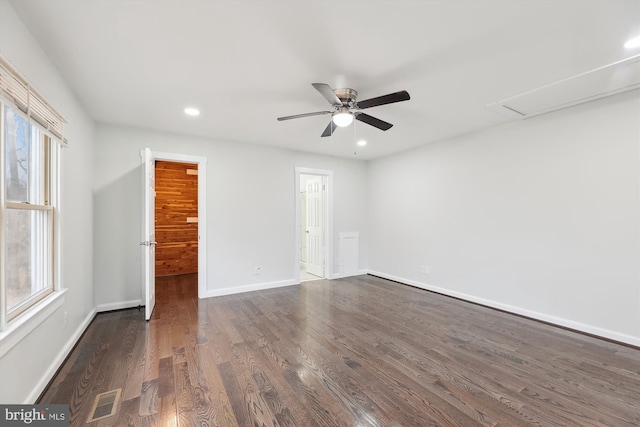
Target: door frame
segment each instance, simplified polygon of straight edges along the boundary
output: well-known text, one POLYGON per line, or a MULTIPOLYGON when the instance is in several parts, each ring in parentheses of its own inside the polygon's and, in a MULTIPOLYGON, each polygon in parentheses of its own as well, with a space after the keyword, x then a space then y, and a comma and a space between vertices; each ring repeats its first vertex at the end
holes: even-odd
MULTIPOLYGON (((207 234, 206 219, 207 221, 206 208, 207 204, 206 197, 206 173, 207 157, 155 151, 151 150, 151 157, 152 161, 158 160, 172 162, 187 163, 197 165, 198 175, 198 299, 205 298, 207 285, 207 234)), ((146 304, 146 296, 144 292, 144 282, 142 282, 143 294, 146 304)))
POLYGON ((300 175, 311 175, 322 176, 326 178, 325 201, 324 236, 324 248, 323 252, 325 263, 324 278, 329 279, 333 278, 334 265, 333 252, 333 171, 327 170, 303 167, 295 167, 295 182, 294 189, 295 193, 294 197, 295 203, 295 234, 294 279, 296 284, 300 284, 300 276, 301 226, 301 210, 300 205, 301 201, 300 194, 300 175))

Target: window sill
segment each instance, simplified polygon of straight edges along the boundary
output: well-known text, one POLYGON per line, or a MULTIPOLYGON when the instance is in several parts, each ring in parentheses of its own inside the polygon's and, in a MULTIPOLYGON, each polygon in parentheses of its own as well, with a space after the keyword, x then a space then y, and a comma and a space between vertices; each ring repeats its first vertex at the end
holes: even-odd
POLYGON ((0 359, 24 338, 56 311, 64 302, 64 295, 67 289, 63 289, 55 292, 45 298, 40 302, 22 314, 16 319, 7 325, 6 329, 0 332, 0 359))

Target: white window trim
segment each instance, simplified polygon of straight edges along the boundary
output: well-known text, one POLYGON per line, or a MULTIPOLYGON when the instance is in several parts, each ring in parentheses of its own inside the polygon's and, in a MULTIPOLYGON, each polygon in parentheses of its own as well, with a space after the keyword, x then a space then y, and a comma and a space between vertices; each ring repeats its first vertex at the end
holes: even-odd
MULTIPOLYGON (((7 307, 3 305, 6 300, 6 291, 4 283, 0 279, 0 286, 2 306, 0 310, 0 358, 2 357, 60 308, 64 304, 66 291, 61 284, 61 244, 60 233, 61 229, 60 212, 61 168, 61 151, 66 145, 66 141, 43 127, 39 122, 30 120, 31 124, 39 128, 41 132, 51 138, 53 144, 57 143, 58 147, 51 151, 51 173, 55 178, 55 185, 51 190, 51 204, 54 206, 43 208, 47 210, 51 209, 56 218, 53 226, 52 257, 51 261, 53 272, 51 278, 53 291, 36 303, 8 322, 7 307)), ((28 119, 28 115, 24 114, 11 100, 3 96, 0 90, 0 121, 4 122, 4 105, 6 104, 28 119)), ((0 223, 0 275, 3 270, 2 264, 5 256, 5 249, 2 236, 4 225, 0 223)), ((4 210, 9 207, 20 209, 21 207, 4 199, 4 191, 0 191, 0 209, 4 210)), ((0 188, 5 188, 4 173, 0 173, 0 188)), ((5 165, 4 150, 0 150, 0 164, 5 165)), ((0 131, 4 134, 4 128, 0 125, 0 131)), ((1 134, 0 139, 5 137, 1 134)))
POLYGON ((60 289, 53 292, 32 307, 27 310, 7 325, 6 329, 0 332, 0 359, 24 338, 49 317, 65 302, 65 297, 66 289, 60 289))

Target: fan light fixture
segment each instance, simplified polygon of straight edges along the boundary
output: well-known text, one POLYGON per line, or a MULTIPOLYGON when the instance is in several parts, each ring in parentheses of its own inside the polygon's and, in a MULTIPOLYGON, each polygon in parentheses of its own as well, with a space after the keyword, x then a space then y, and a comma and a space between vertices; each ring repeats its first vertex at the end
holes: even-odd
POLYGON ((394 125, 362 112, 361 110, 383 105, 406 101, 410 99, 409 93, 405 90, 356 102, 357 95, 357 91, 350 88, 332 89, 327 83, 312 83, 312 85, 333 107, 332 111, 322 111, 279 117, 276 119, 280 121, 315 116, 326 115, 331 114, 331 120, 321 135, 321 137, 327 137, 332 136, 333 132, 339 127, 347 127, 353 123, 354 119, 384 131, 388 130, 394 125))
POLYGON ((332 120, 335 125, 339 127, 347 127, 353 122, 354 118, 353 114, 348 111, 348 109, 342 109, 332 115, 332 120))

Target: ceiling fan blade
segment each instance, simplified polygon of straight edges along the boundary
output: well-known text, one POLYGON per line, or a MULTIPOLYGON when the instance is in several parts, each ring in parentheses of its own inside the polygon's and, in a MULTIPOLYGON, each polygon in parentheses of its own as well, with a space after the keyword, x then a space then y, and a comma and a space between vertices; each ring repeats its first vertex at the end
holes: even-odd
POLYGON ((279 121, 294 119, 313 116, 329 114, 333 113, 329 111, 319 111, 321 112, 316 112, 300 114, 296 115, 286 116, 277 118, 278 122, 279 121))
POLYGON ((328 84, 322 83, 312 83, 312 86, 322 94, 329 103, 335 106, 342 106, 342 102, 340 100, 333 91, 333 90, 328 84))
POLYGON ((326 137, 331 136, 334 131, 337 127, 334 123, 333 121, 330 121, 329 125, 327 126, 321 136, 322 137, 326 137))
POLYGON ((368 124, 384 131, 389 129, 394 125, 364 113, 359 113, 354 117, 358 120, 368 124))
POLYGON ((410 96, 407 91, 402 91, 393 93, 357 102, 358 109, 364 109, 382 105, 404 101, 409 100, 410 96))

